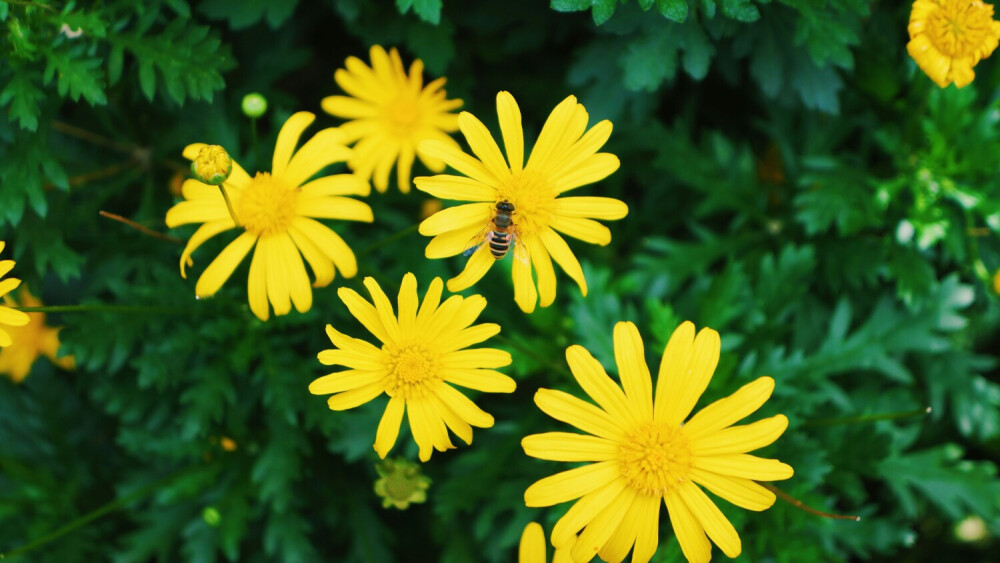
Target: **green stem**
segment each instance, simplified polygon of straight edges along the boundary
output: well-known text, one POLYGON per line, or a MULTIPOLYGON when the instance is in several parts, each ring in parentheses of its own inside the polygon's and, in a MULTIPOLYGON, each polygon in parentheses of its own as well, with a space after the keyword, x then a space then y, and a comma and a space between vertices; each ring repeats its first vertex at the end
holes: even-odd
POLYGON ((161 488, 181 475, 199 467, 193 466, 178 471, 151 483, 125 496, 110 502, 53 531, 46 535, 8 552, 0 552, 0 559, 12 557, 30 552, 78 529, 108 514, 161 488))
POLYGON ((261 156, 259 150, 257 123, 258 119, 254 117, 250 117, 251 125, 251 135, 253 156, 255 160, 255 164, 258 171, 261 167, 261 156))
POLYGON ((242 228, 238 220, 230 199, 224 185, 220 183, 219 188, 221 193, 224 199, 229 213, 231 217, 237 228, 242 228))
POLYGON ((541 356, 529 348, 512 339, 500 334, 493 337, 500 342, 516 349, 520 352, 531 358, 537 362, 548 367, 552 370, 558 372, 571 378, 573 377, 572 373, 564 366, 541 356))
POLYGON ((926 407, 910 411, 902 411, 847 417, 814 419, 804 422, 803 427, 820 427, 853 424, 858 424, 874 422, 885 420, 895 420, 925 416, 931 412, 931 407, 926 407))
POLYGON ((417 231, 419 224, 414 224, 372 244, 359 251, 356 256, 359 258, 365 256, 378 249, 391 243, 406 237, 410 234, 417 231))
POLYGON ((196 314, 189 311, 181 311, 174 307, 146 306, 108 305, 94 304, 92 305, 73 305, 51 306, 23 307, 10 307, 13 309, 25 312, 60 313, 93 312, 136 313, 148 313, 170 315, 187 315, 196 314))

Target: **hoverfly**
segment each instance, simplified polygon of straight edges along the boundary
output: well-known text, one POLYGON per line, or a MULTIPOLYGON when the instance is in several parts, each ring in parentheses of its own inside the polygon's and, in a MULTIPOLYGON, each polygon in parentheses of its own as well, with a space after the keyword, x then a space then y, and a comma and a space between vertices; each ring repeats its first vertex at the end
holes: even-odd
POLYGON ((475 252, 484 242, 489 245, 490 252, 495 260, 500 260, 506 256, 512 245, 515 246, 514 257, 523 262, 528 262, 528 250, 519 239, 516 226, 513 220, 515 209, 514 204, 505 200, 496 204, 493 217, 483 230, 473 237, 463 255, 468 257, 475 252))

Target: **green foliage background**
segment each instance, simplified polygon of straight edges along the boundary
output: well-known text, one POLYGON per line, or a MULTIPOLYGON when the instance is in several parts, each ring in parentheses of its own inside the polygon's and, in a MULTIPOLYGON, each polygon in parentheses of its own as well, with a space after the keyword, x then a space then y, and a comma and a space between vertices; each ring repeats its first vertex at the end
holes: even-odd
MULTIPOLYGON (((631 319, 641 328, 654 372, 666 339, 682 319, 722 333, 723 357, 702 405, 765 373, 777 379, 777 390, 761 414, 786 413, 792 425, 765 454, 792 464, 797 474, 779 487, 818 510, 864 516, 860 523, 817 518, 782 501, 763 514, 720 505, 742 534, 745 561, 797 561, 985 559, 998 540, 958 544, 952 525, 974 514, 1000 535, 1000 373, 997 369, 999 309, 991 278, 1000 264, 1000 64, 986 59, 970 87, 937 89, 905 52, 908 4, 857 0, 644 0, 460 1, 120 0, 93 2, 0 1, 0 222, 15 272, 51 305, 94 304, 97 310, 48 315, 80 367, 63 373, 41 359, 21 386, 0 380, 0 553, 11 551, 112 502, 112 511, 20 557, 26 561, 391 561, 511 561, 524 524, 538 519, 548 531, 566 507, 529 511, 521 499, 526 485, 563 467, 525 457, 518 442, 525 434, 559 428, 531 403, 537 387, 576 391, 562 357, 567 344, 582 343, 613 371, 613 323, 631 319), (173 198, 167 186, 186 170, 180 149, 195 140, 224 145, 249 170, 267 168, 278 127, 295 110, 314 111, 322 127, 339 123, 318 110, 321 97, 339 92, 331 76, 349 54, 365 58, 371 43, 400 47, 406 61, 422 57, 431 76, 448 76, 448 92, 495 129, 495 92, 509 89, 521 105, 529 140, 559 100, 575 93, 596 120, 612 119, 616 128, 606 149, 621 157, 621 170, 585 192, 621 198, 631 207, 607 248, 575 243, 591 288, 585 299, 562 274, 556 304, 526 317, 514 306, 507 262, 473 288, 491 303, 482 318, 504 326, 499 344, 514 354, 515 394, 476 398, 498 424, 475 435, 474 445, 434 456, 422 469, 433 479, 428 502, 403 512, 383 509, 374 495, 374 433, 383 402, 336 414, 306 388, 327 370, 314 356, 327 346, 325 322, 360 337, 364 333, 336 297, 336 285, 358 288, 367 274, 392 287, 410 270, 422 283, 459 272, 462 260, 426 261, 420 235, 392 236, 418 222, 424 193, 371 195, 374 225, 335 225, 359 255, 360 276, 316 291, 313 310, 261 323, 247 310, 244 264, 214 300, 194 300, 194 279, 224 243, 220 240, 196 253, 192 279, 182 280, 176 264, 182 248, 102 218, 98 210, 116 212, 160 231, 173 198), (238 105, 253 90, 265 94, 271 107, 254 129, 238 105), (219 447, 223 435, 239 444, 232 453, 219 447)), ((680 561, 678 544, 663 525, 657 561, 680 561)), ((416 459, 413 441, 404 434, 393 453, 416 459)))

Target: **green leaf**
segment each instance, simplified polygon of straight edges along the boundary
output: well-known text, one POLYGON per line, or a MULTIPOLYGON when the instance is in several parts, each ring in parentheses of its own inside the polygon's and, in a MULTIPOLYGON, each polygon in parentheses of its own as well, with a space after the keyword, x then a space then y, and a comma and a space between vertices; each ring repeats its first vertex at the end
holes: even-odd
POLYGON ((441 0, 396 0, 396 4, 398 9, 401 14, 407 13, 412 7, 416 15, 422 20, 431 24, 437 25, 440 21, 442 2, 441 0))
POLYGON ((760 18, 760 14, 756 6, 752 4, 751 0, 721 0, 721 11, 725 16, 738 21, 747 22, 754 22, 760 18))
POLYGON ((971 512, 978 515, 988 522, 995 522, 1000 515, 1000 506, 995 501, 1000 495, 1000 482, 997 478, 997 468, 993 463, 964 460, 962 448, 954 444, 946 444, 921 451, 891 457, 880 464, 880 474, 886 476, 885 483, 895 492, 905 514, 912 518, 918 514, 918 494, 934 505, 950 519, 957 520, 971 512))
POLYGON ((271 28, 276 28, 292 16, 299 0, 207 0, 199 4, 198 10, 211 18, 228 20, 229 26, 233 29, 241 29, 249 27, 264 19, 271 28))
POLYGON ((562 12, 568 12, 583 11, 589 8, 592 8, 592 16, 595 24, 601 25, 607 21, 615 12, 617 6, 618 0, 551 0, 550 4, 551 10, 562 12))
POLYGON ((673 78, 677 71, 676 42, 676 36, 663 33, 656 33, 644 36, 630 43, 621 60, 624 68, 624 76, 623 85, 630 90, 636 90, 655 91, 664 80, 673 78))
POLYGON ((686 0, 656 0, 657 8, 663 16, 671 20, 682 23, 686 20, 689 8, 686 0))
POLYGON ((44 84, 52 83, 53 78, 57 78, 57 90, 60 96, 64 97, 68 94, 75 102, 82 97, 92 105, 102 105, 107 103, 101 59, 84 56, 84 45, 79 45, 68 51, 54 50, 45 50, 47 62, 43 77, 44 84))
POLYGON ((36 84, 38 75, 26 69, 18 69, 16 67, 7 84, 0 93, 0 108, 10 104, 8 119, 12 121, 17 120, 21 128, 30 131, 36 131, 38 127, 38 118, 41 113, 40 103, 45 99, 45 94, 36 84))

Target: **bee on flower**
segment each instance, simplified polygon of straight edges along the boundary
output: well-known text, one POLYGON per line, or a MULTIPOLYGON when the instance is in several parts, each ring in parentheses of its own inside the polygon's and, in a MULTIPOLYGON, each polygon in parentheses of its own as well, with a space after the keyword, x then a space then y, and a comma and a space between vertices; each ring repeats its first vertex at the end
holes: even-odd
POLYGON ((515 300, 523 312, 531 313, 539 303, 543 308, 553 304, 557 290, 553 260, 587 293, 586 281, 581 266, 563 235, 604 246, 611 241, 611 231, 596 220, 618 220, 628 215, 627 205, 616 198, 590 196, 562 197, 567 192, 604 179, 619 168, 619 160, 614 154, 598 152, 611 135, 612 123, 606 119, 587 129, 589 115, 573 95, 566 98, 551 112, 525 164, 523 131, 519 107, 510 92, 499 92, 496 100, 501 133, 506 150, 506 159, 484 124, 469 112, 461 112, 458 124, 475 157, 439 140, 424 141, 419 148, 419 154, 443 160, 462 175, 447 174, 415 178, 416 188, 436 197, 470 203, 444 209, 420 223, 419 232, 432 238, 425 250, 427 258, 443 258, 466 252, 472 239, 479 247, 469 258, 462 273, 448 281, 449 291, 460 291, 474 284, 513 246, 514 259, 512 270, 515 300))

